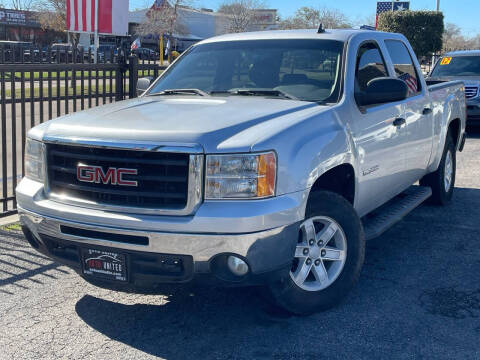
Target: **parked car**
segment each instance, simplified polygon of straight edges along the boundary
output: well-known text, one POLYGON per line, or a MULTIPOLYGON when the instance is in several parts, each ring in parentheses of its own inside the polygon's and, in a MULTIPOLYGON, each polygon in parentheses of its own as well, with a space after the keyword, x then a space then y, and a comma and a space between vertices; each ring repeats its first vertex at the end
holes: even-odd
MULTIPOLYGON (((15 62, 30 61, 30 50, 33 46, 33 43, 29 42, 17 41, 0 41, 0 49, 3 53, 3 60, 6 62, 15 62)), ((0 61, 1 59, 2 54, 0 54, 0 61)))
POLYGON ((306 31, 302 30, 231 34, 205 40, 191 47, 150 86, 148 79, 140 79, 138 89, 144 92, 140 97, 65 116, 34 127, 28 134, 25 162, 26 176, 16 189, 21 225, 28 242, 39 252, 76 270, 86 281, 99 286, 128 291, 154 291, 160 284, 211 281, 237 286, 260 285, 267 287, 276 303, 295 314, 307 314, 335 306, 348 294, 360 276, 365 254, 365 240, 378 236, 426 199, 443 206, 451 201, 454 189, 457 151, 462 151, 465 139, 465 86, 457 80, 427 87, 411 46, 403 35, 359 30, 306 31), (332 66, 321 66, 327 58, 332 66))
POLYGON ((156 60, 159 58, 159 54, 153 50, 152 50, 148 48, 138 48, 133 50, 132 49, 132 54, 133 54, 137 55, 139 59, 144 60, 156 60))
POLYGON ((73 45, 68 43, 56 43, 51 45, 52 57, 53 61, 66 62, 73 62, 74 58, 76 62, 82 62, 81 53, 77 49, 74 53, 73 45), (74 56, 75 53, 75 58, 74 56))
POLYGON ((106 44, 108 45, 100 45, 98 51, 99 60, 102 62, 106 61, 107 62, 113 62, 114 57, 117 56, 117 50, 116 46, 111 44, 106 44))
POLYGON ((465 93, 467 100, 467 125, 472 126, 480 126, 480 50, 470 50, 468 51, 460 51, 450 52, 441 57, 427 78, 427 82, 431 84, 441 83, 446 81, 459 80, 465 83, 465 93))

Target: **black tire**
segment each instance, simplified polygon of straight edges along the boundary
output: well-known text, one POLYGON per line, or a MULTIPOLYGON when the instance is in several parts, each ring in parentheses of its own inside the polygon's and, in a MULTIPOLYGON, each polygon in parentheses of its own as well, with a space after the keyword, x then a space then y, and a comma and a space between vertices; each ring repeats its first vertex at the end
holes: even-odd
POLYGON ((432 195, 429 201, 432 204, 444 206, 449 204, 452 198, 455 183, 456 169, 456 149, 452 138, 450 134, 447 134, 445 146, 438 169, 434 172, 427 175, 420 180, 420 186, 429 186, 432 190, 432 195), (451 180, 451 184, 448 192, 445 187, 445 172, 446 160, 448 152, 450 152, 452 156, 453 166, 452 168, 453 172, 451 180))
POLYGON ((338 194, 326 191, 318 191, 311 194, 307 204, 305 219, 317 216, 325 216, 335 220, 342 229, 346 237, 347 249, 345 263, 341 273, 331 285, 322 290, 316 291, 308 291, 297 286, 289 274, 283 278, 269 286, 270 293, 278 306, 294 314, 306 315, 332 308, 342 301, 358 280, 364 260, 365 252, 365 238, 361 222, 355 210, 347 200, 338 194))

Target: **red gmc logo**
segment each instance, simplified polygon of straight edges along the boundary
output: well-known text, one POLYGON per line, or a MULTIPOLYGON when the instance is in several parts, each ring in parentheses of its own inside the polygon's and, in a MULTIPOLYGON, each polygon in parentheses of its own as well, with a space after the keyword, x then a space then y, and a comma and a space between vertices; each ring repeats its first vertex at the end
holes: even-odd
POLYGON ((110 167, 105 173, 102 167, 98 166, 78 165, 77 168, 77 179, 82 182, 97 183, 116 185, 125 186, 139 186, 137 181, 126 180, 122 177, 125 175, 138 175, 138 169, 116 168, 110 167))

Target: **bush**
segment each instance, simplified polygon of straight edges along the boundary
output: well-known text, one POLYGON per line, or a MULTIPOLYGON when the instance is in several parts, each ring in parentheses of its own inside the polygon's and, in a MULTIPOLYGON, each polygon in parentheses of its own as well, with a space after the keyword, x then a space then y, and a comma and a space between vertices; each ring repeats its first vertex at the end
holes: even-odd
POLYGON ((378 21, 378 30, 382 31, 400 33, 404 35, 409 41, 418 58, 419 57, 437 52, 442 49, 442 37, 444 30, 443 15, 441 12, 427 11, 397 11, 393 12, 389 11, 380 14, 378 21))

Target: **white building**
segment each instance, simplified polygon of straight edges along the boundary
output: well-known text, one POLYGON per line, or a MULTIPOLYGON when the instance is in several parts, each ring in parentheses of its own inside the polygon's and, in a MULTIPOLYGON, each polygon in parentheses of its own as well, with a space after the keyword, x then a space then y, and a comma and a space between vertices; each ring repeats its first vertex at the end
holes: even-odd
MULTIPOLYGON (((195 9, 187 7, 181 7, 178 11, 178 19, 187 29, 187 34, 174 34, 176 49, 182 51, 197 42, 210 37, 226 33, 229 21, 227 15, 207 9, 195 9)), ((254 24, 250 25, 249 31, 266 30, 275 29, 277 25, 277 10, 269 9, 260 9, 256 11, 254 24)), ((141 9, 143 10, 131 11, 129 14, 129 33, 134 36, 134 30, 136 25, 146 21, 147 14, 150 9, 141 9)), ((150 47, 158 47, 159 41, 158 36, 146 36, 142 38, 142 43, 150 47)))

